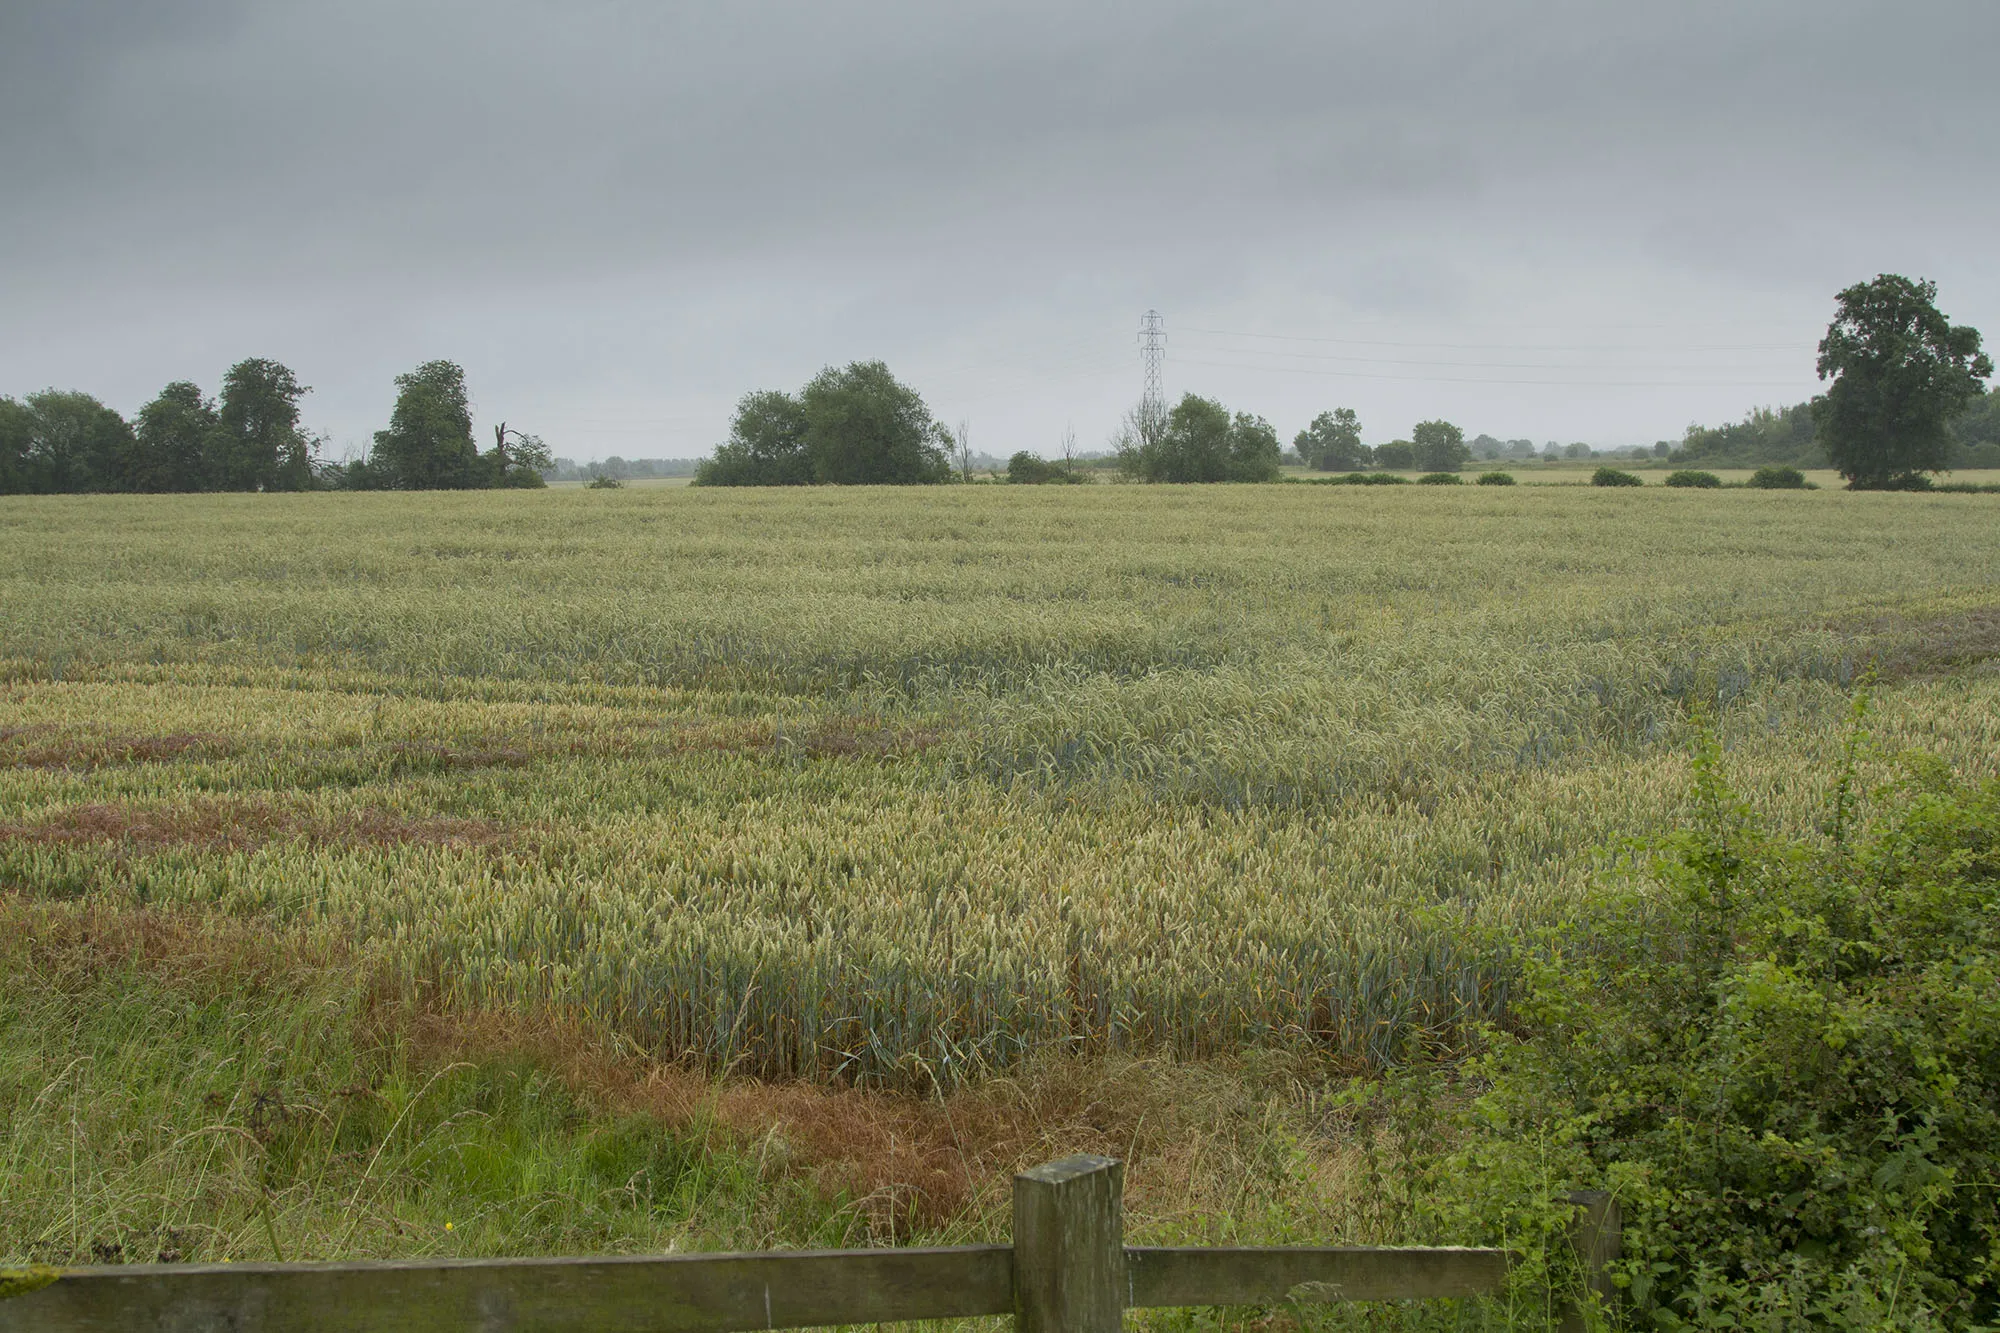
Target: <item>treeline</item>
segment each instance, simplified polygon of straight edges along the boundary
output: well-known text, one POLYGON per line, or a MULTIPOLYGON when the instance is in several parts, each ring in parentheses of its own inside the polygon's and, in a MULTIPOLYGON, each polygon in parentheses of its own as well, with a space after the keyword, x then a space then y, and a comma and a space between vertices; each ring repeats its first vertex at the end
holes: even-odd
MULTIPOLYGON (((1829 466, 1827 453, 1817 433, 1810 401, 1786 407, 1754 409, 1740 421, 1717 427, 1689 426, 1681 441, 1670 446, 1669 456, 1673 463, 1701 464, 1713 467, 1754 467, 1770 465, 1817 468, 1829 466)), ((2000 469, 2000 388, 1983 393, 1949 422, 1948 470, 2000 469)))
POLYGON ((616 481, 683 478, 695 476, 702 459, 625 459, 615 454, 603 460, 583 463, 567 458, 556 458, 545 475, 550 482, 592 482, 607 478, 616 481))
POLYGON ((318 489, 465 489, 542 486, 553 462, 539 438, 499 425, 489 450, 477 447, 463 370, 451 361, 431 361, 395 379, 398 391, 388 430, 376 432, 369 456, 335 463, 321 458, 326 441, 301 425, 299 402, 311 389, 277 361, 252 357, 230 367, 214 399, 191 381, 172 382, 128 420, 88 393, 48 389, 18 401, 0 396, 0 494, 306 491, 318 489))

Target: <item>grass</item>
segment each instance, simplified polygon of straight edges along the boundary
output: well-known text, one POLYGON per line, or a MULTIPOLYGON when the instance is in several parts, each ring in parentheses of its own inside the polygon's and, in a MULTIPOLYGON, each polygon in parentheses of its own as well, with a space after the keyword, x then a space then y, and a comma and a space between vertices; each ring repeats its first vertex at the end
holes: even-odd
POLYGON ((79 1256, 101 1241, 136 1255, 177 1227, 206 1255, 465 1252, 799 1243, 835 1236, 978 1235, 1010 1166, 1098 1143, 1134 1156, 1139 1215, 1155 1236, 1399 1239, 1392 1151, 1341 1119, 1338 1088, 1351 1072, 1465 1048, 1477 1023, 1505 1014, 1510 963, 1486 943, 1564 914, 1612 842, 1671 826, 1685 810, 1688 709, 1714 711, 1740 785, 1783 828, 1815 826, 1855 681, 1883 674, 1877 735, 1988 775, 2000 753, 2000 512, 1967 497, 1547 488, 1102 487, 750 494, 668 488, 433 496, 60 497, 0 501, 0 873, 18 920, 176 922, 187 956, 306 949, 269 993, 142 968, 98 933, 52 962, 8 967, 4 1156, 49 1174, 0 1203, 0 1252, 79 1256), (341 1200, 392 1180, 345 1236, 341 1200), (506 1040, 416 1042, 427 1024, 506 1040), (646 1203, 612 1178, 647 1161, 646 1203), (627 1114, 652 1127, 603 1148, 627 1114))

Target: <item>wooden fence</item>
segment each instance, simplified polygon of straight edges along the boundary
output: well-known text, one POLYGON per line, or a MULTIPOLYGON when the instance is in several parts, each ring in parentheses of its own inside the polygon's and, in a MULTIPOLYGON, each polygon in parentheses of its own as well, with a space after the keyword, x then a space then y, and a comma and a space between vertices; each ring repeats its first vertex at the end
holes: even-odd
MULTIPOLYGON (((1503 1291, 1511 1262, 1507 1251, 1475 1248, 1154 1248, 1123 1245, 1121 1162, 1081 1155, 1025 1171, 1014 1180, 1012 1246, 556 1259, 442 1260, 320 1264, 137 1265, 72 1268, 47 1285, 0 1302, 0 1333, 74 1333, 143 1330, 151 1333, 624 1333, 707 1333, 1013 1315, 1020 1333, 1116 1333, 1128 1308, 1483 1296, 1503 1291)), ((1596 1301, 1610 1299, 1602 1268, 1618 1251, 1618 1214, 1608 1194, 1572 1195, 1580 1210, 1574 1241, 1596 1301)), ((1581 1331, 1584 1312, 1572 1307, 1562 1326, 1581 1331)))

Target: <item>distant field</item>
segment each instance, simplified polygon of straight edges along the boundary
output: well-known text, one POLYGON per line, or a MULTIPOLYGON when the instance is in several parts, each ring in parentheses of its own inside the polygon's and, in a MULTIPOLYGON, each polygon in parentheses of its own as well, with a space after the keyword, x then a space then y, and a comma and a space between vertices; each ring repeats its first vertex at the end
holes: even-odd
POLYGON ((277 925, 315 923, 363 941, 409 983, 473 1005, 561 1014, 614 1031, 650 1053, 757 1073, 928 1084, 1054 1047, 1162 1049, 1197 1055, 1261 1044, 1313 1044, 1359 1062, 1454 1043, 1505 1003, 1496 951, 1513 926, 1559 913, 1606 841, 1671 825, 1683 807, 1690 709, 1715 712, 1745 790, 1794 827, 1819 819, 1853 688, 1871 665, 1882 677, 1877 734, 1885 749, 1921 743, 1979 775, 2000 762, 2000 498, 1981 496, 1515 488, 1121 487, 739 492, 636 485, 621 491, 0 500, 0 881, 32 897, 198 905, 277 925))

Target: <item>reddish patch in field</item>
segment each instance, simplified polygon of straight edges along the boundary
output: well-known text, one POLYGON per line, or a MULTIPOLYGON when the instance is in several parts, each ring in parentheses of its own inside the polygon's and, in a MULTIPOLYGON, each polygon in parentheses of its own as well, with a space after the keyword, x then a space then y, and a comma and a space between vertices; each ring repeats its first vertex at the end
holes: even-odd
POLYGON ((37 725, 0 731, 0 766, 61 769, 92 769, 114 765, 223 757, 235 753, 238 746, 229 738, 211 733, 186 732, 152 736, 75 737, 58 740, 41 740, 44 735, 59 730, 50 724, 37 725))
POLYGON ((0 821, 0 840, 48 846, 112 845, 123 851, 142 854, 180 848, 207 851, 248 851, 273 842, 301 840, 323 847, 383 846, 416 844, 461 847, 492 847, 508 840, 508 830, 487 820, 416 818, 376 808, 335 815, 319 815, 272 802, 211 800, 157 809, 115 804, 91 804, 73 807, 38 821, 0 821))
POLYGON ((1947 675, 2000 657, 2000 605, 1923 619, 1889 615, 1862 622, 1850 622, 1833 628, 1860 636, 1862 652, 1882 680, 1891 681, 1947 675))

